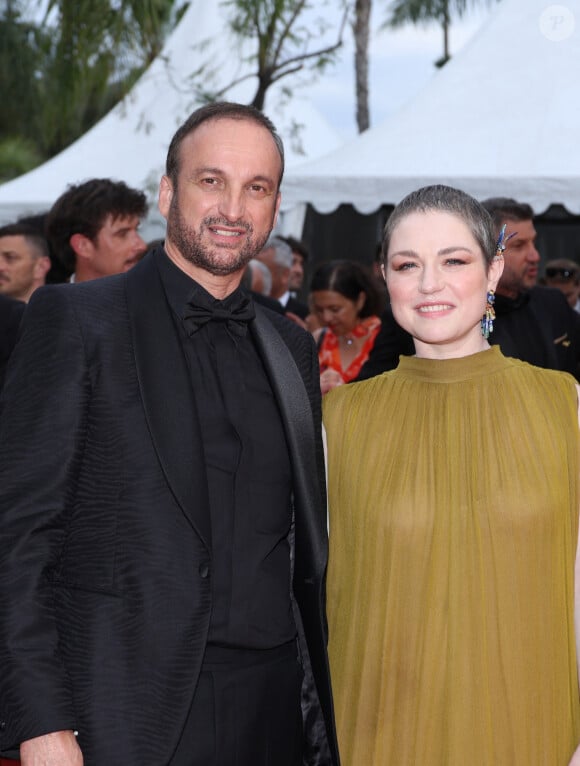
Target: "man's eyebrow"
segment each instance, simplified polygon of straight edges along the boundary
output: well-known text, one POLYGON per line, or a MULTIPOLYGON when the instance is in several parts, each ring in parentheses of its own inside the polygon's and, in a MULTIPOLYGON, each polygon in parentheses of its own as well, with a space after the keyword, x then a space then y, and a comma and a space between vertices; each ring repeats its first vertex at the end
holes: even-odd
POLYGON ((193 168, 191 175, 196 175, 202 173, 211 173, 220 175, 224 173, 224 171, 218 167, 210 166, 202 166, 193 168))
POLYGON ((252 182, 255 181, 262 181, 268 183, 273 184, 276 182, 271 177, 264 175, 257 175, 252 178, 252 182))
MULTIPOLYGON (((213 166, 200 166, 193 169, 190 175, 193 177, 205 173, 210 173, 218 175, 227 175, 225 171, 221 168, 213 166)), ((276 185, 277 181, 273 178, 264 174, 258 174, 250 178, 249 183, 259 181, 273 185, 276 185)))

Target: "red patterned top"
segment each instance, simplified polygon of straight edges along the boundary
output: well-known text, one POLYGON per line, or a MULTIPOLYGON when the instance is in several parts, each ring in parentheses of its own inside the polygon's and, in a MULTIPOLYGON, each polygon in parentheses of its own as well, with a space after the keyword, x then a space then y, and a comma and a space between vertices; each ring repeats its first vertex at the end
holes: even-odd
POLYGON ((356 338, 366 337, 361 350, 346 370, 342 370, 338 338, 329 328, 324 328, 322 340, 318 350, 320 369, 321 373, 328 369, 333 369, 341 375, 345 383, 354 380, 358 375, 363 365, 367 360, 381 325, 381 319, 375 315, 366 318, 359 323, 350 334, 356 338))

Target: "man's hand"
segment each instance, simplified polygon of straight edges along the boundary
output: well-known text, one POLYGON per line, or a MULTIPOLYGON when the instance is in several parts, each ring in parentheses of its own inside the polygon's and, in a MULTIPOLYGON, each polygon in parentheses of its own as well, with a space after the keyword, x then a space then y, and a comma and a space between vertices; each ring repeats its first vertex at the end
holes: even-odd
POLYGON ((83 756, 72 731, 57 731, 22 742, 20 746, 20 757, 22 766, 83 766, 83 756))

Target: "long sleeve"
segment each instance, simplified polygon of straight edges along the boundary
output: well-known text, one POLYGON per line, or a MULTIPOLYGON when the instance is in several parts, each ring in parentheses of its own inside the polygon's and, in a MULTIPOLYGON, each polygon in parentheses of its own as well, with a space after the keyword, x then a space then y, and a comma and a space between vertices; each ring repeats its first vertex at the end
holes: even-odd
POLYGON ((66 535, 67 511, 82 451, 89 387, 82 341, 69 293, 73 288, 62 286, 42 289, 36 292, 25 314, 21 339, 13 355, 0 406, 0 625, 0 744, 5 750, 28 738, 54 730, 74 728, 67 677, 60 659, 50 581, 66 535))

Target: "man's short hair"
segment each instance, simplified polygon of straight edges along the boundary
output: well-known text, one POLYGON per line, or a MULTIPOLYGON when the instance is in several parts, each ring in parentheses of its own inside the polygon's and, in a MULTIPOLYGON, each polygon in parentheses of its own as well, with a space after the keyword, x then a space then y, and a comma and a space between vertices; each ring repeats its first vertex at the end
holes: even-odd
POLYGON ((274 263, 278 266, 288 269, 292 268, 292 251, 290 246, 281 238, 277 236, 272 236, 267 241, 263 247, 261 252, 262 252, 272 249, 274 252, 274 263))
MULTIPOLYGON (((247 271, 252 272, 256 270, 261 273, 263 285, 261 292, 264 295, 269 296, 272 288, 272 273, 265 263, 255 258, 250 260, 248 264, 249 268, 247 271)), ((252 277, 252 273, 250 273, 250 287, 251 289, 252 277)))
POLYGON ((531 220, 535 217, 533 209, 529 204, 518 202, 512 198, 502 197, 495 197, 483 200, 481 204, 485 207, 492 217, 497 232, 506 220, 515 221, 522 221, 531 220))
POLYGON ((56 255, 69 270, 74 271, 76 256, 70 244, 70 238, 75 234, 81 234, 94 242, 109 215, 114 219, 137 216, 141 219, 147 214, 148 207, 145 193, 127 186, 124 182, 104 178, 90 180, 77 185, 70 185, 67 189, 56 201, 47 215, 46 227, 47 235, 56 255))
POLYGON ((0 227, 0 237, 16 236, 20 236, 24 238, 31 249, 33 257, 50 257, 48 243, 46 239, 40 231, 30 224, 20 222, 17 222, 0 227))
POLYGON ((269 132, 273 139, 279 154, 281 163, 281 170, 278 184, 279 188, 283 176, 285 163, 283 142, 274 125, 270 119, 253 106, 230 102, 223 101, 206 104, 194 111, 178 129, 170 142, 166 162, 166 173, 175 188, 180 165, 180 150, 183 140, 205 122, 212 120, 226 119, 250 121, 265 128, 269 132))

